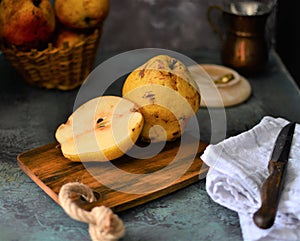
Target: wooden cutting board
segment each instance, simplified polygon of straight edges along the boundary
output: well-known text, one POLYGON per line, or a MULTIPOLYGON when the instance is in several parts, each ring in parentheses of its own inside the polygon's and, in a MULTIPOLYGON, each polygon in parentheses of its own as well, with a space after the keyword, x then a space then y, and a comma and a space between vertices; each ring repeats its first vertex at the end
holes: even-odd
POLYGON ((120 179, 119 173, 109 170, 107 163, 96 163, 92 164, 87 168, 82 163, 72 162, 62 156, 60 146, 56 142, 27 151, 18 155, 18 163, 21 169, 42 189, 55 201, 59 204, 58 195, 60 188, 65 184, 71 182, 80 182, 90 187, 99 198, 96 202, 88 203, 82 198, 77 197, 75 201, 82 209, 89 210, 96 206, 103 205, 109 207, 116 212, 122 211, 155 199, 173 192, 196 182, 205 176, 208 169, 200 158, 207 144, 200 142, 196 156, 189 151, 193 149, 193 143, 188 143, 180 145, 180 141, 169 142, 157 155, 150 158, 144 159, 138 159, 130 157, 126 155, 109 163, 114 165, 116 170, 120 169, 128 173, 137 174, 148 174, 154 173, 160 170, 165 170, 168 165, 172 162, 180 147, 183 153, 170 170, 166 170, 161 180, 154 180, 154 182, 163 184, 166 179, 179 175, 176 180, 166 185, 159 185, 155 190, 151 190, 145 193, 140 192, 136 193, 124 192, 107 186, 102 184, 96 176, 107 177, 115 183, 122 182, 122 186, 138 185, 139 179, 132 178, 131 174, 125 181, 120 179), (192 164, 185 168, 187 161, 192 164), (91 171, 91 167, 96 172, 91 171), (178 173, 183 171, 184 168, 184 173, 178 173))

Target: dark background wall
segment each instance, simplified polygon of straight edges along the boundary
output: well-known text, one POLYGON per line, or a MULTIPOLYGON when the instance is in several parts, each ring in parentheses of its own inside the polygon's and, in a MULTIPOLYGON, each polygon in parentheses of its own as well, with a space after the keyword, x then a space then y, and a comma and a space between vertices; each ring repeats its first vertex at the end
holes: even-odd
MULTIPOLYGON (((115 51, 124 51, 137 48, 152 47, 166 48, 181 51, 189 51, 205 49, 220 49, 221 42, 217 35, 210 26, 207 20, 207 10, 210 5, 220 5, 225 1, 229 0, 138 0, 110 0, 111 6, 110 13, 105 23, 105 27, 101 43, 101 48, 104 52, 115 51)), ((268 31, 268 41, 273 44, 274 40, 274 34, 276 7, 275 7, 268 21, 267 27, 268 31)), ((215 10, 212 15, 217 24, 222 24, 221 14, 215 10)), ((257 0, 261 2, 267 0, 257 0)))
POLYGON ((209 4, 217 3, 221 1, 193 0, 111 0, 111 7, 109 16, 105 24, 105 29, 102 40, 102 47, 104 51, 123 51, 131 49, 150 47, 166 48, 179 51, 183 50, 188 51, 203 48, 214 49, 219 47, 219 40, 210 27, 206 19, 206 10, 209 4))
POLYGON ((299 7, 299 1, 279 0, 278 5, 277 27, 276 36, 276 48, 282 59, 299 86, 300 86, 300 63, 299 59, 300 53, 300 38, 298 28, 299 30, 299 22, 300 18, 299 7))
MULTIPOLYGON (((206 11, 210 5, 221 4, 223 0, 118 0, 111 0, 111 6, 110 13, 106 21, 101 43, 100 51, 104 52, 123 52, 131 49, 152 47, 165 48, 177 51, 198 51, 204 49, 220 49, 221 43, 217 35, 211 28, 206 17, 206 11)), ((299 80, 299 69, 297 65, 297 56, 300 48, 296 45, 299 41, 295 34, 296 32, 295 26, 297 13, 297 8, 289 0, 278 0, 278 1, 268 20, 267 29, 267 38, 270 46, 276 48, 288 68, 296 80, 299 80)), ((215 12, 216 21, 222 21, 219 15, 215 12)))

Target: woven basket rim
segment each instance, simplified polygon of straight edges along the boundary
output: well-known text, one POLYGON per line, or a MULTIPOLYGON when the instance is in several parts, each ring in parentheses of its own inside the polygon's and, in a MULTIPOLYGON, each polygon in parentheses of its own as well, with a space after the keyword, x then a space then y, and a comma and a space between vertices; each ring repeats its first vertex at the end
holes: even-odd
POLYGON ((95 29, 92 34, 85 36, 87 37, 83 39, 74 44, 75 45, 70 46, 67 44, 62 47, 57 47, 52 44, 54 43, 49 42, 47 48, 40 50, 36 49, 32 49, 29 51, 24 51, 20 50, 14 45, 8 46, 2 42, 0 40, 0 52, 1 50, 4 54, 7 52, 12 52, 18 56, 19 57, 32 57, 36 58, 39 55, 49 54, 53 54, 60 51, 67 52, 72 51, 72 49, 80 47, 86 43, 88 41, 98 36, 102 32, 101 28, 95 28, 95 29))
POLYGON ((22 76, 24 80, 30 84, 50 89, 57 88, 55 89, 68 90, 73 89, 80 86, 93 67, 96 55, 96 53, 102 33, 102 28, 96 28, 93 32, 88 35, 85 35, 85 38, 70 46, 64 43, 62 47, 56 47, 49 43, 47 48, 42 50, 21 51, 15 47, 12 46, 6 47, 0 41, 0 49, 11 64, 22 76))

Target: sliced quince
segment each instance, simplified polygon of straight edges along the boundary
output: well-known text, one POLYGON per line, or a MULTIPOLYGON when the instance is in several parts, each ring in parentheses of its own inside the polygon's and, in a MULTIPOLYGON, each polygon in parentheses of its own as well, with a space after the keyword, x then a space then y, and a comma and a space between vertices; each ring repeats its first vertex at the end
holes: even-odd
POLYGON ((121 97, 115 96, 102 96, 90 100, 81 105, 81 106, 70 115, 66 123, 60 125, 57 129, 55 135, 56 139, 60 143, 62 152, 65 157, 73 161, 89 162, 90 161, 98 161, 102 162, 112 160, 122 156, 134 145, 138 138, 142 129, 144 121, 143 117, 134 103, 121 97))

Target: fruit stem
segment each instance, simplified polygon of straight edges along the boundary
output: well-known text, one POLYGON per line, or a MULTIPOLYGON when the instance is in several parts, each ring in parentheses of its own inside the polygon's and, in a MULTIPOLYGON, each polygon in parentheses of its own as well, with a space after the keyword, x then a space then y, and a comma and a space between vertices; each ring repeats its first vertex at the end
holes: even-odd
POLYGON ((41 0, 34 0, 32 1, 34 5, 34 6, 39 7, 39 6, 41 2, 41 0))

